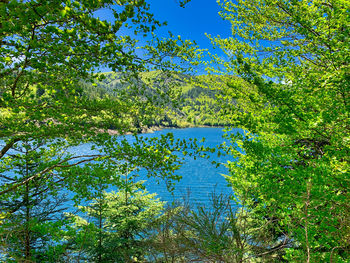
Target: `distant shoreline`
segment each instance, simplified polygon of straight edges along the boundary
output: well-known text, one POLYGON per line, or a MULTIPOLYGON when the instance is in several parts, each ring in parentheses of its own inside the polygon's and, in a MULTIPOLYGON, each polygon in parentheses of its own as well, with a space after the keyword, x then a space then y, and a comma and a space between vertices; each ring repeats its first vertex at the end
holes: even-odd
MULTIPOLYGON (((201 125, 189 125, 187 126, 158 126, 144 127, 136 134, 143 134, 152 133, 166 129, 177 129, 196 128, 225 128, 228 126, 219 126, 201 125)), ((120 135, 117 130, 109 129, 107 131, 109 135, 120 135)), ((127 132, 127 133, 123 135, 127 135, 134 134, 131 132, 127 132)))

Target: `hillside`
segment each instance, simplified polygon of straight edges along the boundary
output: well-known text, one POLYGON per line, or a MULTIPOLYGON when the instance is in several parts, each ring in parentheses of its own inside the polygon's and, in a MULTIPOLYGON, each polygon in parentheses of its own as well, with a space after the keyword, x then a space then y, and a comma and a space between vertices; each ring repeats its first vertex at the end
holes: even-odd
POLYGON ((216 117, 219 113, 220 109, 215 99, 218 92, 213 90, 205 84, 207 76, 200 76, 192 77, 182 74, 178 74, 170 76, 159 72, 144 72, 140 74, 138 79, 133 78, 134 86, 124 81, 122 73, 108 72, 103 74, 103 79, 97 82, 94 86, 90 85, 85 85, 84 90, 86 95, 92 98, 101 98, 108 96, 118 97, 121 93, 127 89, 137 93, 142 96, 149 97, 159 97, 159 94, 165 94, 172 98, 166 102, 169 110, 160 113, 153 121, 150 125, 153 126, 178 127, 203 126, 219 126, 228 125, 223 121, 216 117))

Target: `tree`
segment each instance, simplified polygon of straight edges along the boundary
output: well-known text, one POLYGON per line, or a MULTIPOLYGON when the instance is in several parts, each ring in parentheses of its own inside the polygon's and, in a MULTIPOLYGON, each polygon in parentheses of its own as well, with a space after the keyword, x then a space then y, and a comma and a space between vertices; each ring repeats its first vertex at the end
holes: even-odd
POLYGON ((146 1, 132 1, 74 1, 9 1, 1 2, 1 15, 0 19, 1 31, 0 40, 1 46, 0 69, 1 80, 0 87, 1 99, 0 103, 1 117, 1 138, 6 142, 0 152, 0 158, 17 142, 25 140, 45 139, 50 140, 57 137, 66 138, 69 143, 77 144, 86 141, 92 141, 98 133, 104 132, 112 124, 121 135, 132 129, 134 112, 142 108, 143 116, 137 116, 140 123, 154 113, 157 107, 165 101, 158 100, 152 103, 149 98, 141 95, 145 85, 140 87, 131 81, 130 88, 117 98, 89 99, 82 95, 80 81, 93 81, 95 77, 103 78, 103 75, 94 74, 94 68, 106 66, 122 72, 130 72, 126 78, 137 78, 137 72, 144 71, 151 65, 155 68, 175 70, 179 68, 168 59, 182 54, 188 60, 195 53, 191 42, 178 39, 150 39, 150 44, 141 48, 134 36, 120 36, 119 31, 122 27, 131 27, 135 32, 135 36, 152 32, 161 24, 148 12, 149 6, 146 1), (108 10, 114 15, 115 21, 111 22, 99 19, 95 14, 101 8, 108 10), (144 49, 144 57, 137 57, 135 49, 144 49))
POLYGON ((261 226, 257 227, 254 221, 245 207, 237 207, 235 203, 229 195, 217 194, 214 191, 209 197, 209 202, 204 205, 202 204, 193 205, 188 199, 189 196, 178 202, 167 207, 153 234, 153 242, 150 242, 150 262, 225 262, 229 263, 248 262, 283 262, 282 253, 274 246, 280 242, 275 241, 268 225, 261 226), (275 248, 273 252, 270 251, 275 248))
MULTIPOLYGON (((27 182, 15 191, 0 199, 1 209, 5 216, 2 221, 0 229, 0 235, 2 252, 3 259, 7 262, 18 262, 23 260, 26 262, 51 262, 63 252, 62 244, 57 241, 61 241, 62 227, 65 223, 65 219, 62 216, 62 212, 65 208, 65 195, 55 188, 62 186, 60 176, 56 174, 56 177, 41 177, 27 182)), ((11 150, 11 154, 4 158, 4 162, 0 168, 2 172, 7 170, 4 166, 11 164, 11 174, 6 173, 0 174, 1 180, 13 182, 24 180, 28 178, 44 167, 48 166, 53 157, 60 158, 55 152, 42 149, 42 144, 36 144, 24 142, 11 150), (41 148, 39 152, 36 151, 41 148)))
MULTIPOLYGON (((135 123, 142 127, 161 108, 166 108, 171 102, 172 87, 166 86, 161 96, 145 96, 144 89, 152 87, 152 83, 138 85, 139 72, 158 68, 163 75, 171 75, 169 71, 178 71, 182 69, 172 59, 179 61, 191 61, 196 53, 192 42, 172 37, 160 39, 153 34, 160 24, 149 11, 149 4, 145 0, 109 1, 77 1, 63 0, 45 1, 41 0, 23 1, 0 1, 0 138, 1 142, 0 159, 2 178, 0 182, 0 196, 1 204, 13 202, 12 195, 18 195, 23 187, 38 182, 43 190, 48 189, 53 191, 68 190, 73 192, 74 201, 78 202, 91 196, 94 189, 98 188, 99 182, 115 184, 119 182, 117 177, 106 176, 102 178, 89 173, 96 166, 123 171, 129 166, 148 169, 150 176, 155 175, 171 184, 172 179, 180 179, 172 174, 182 161, 170 151, 182 150, 191 144, 176 141, 170 136, 148 140, 136 138, 134 143, 111 136, 107 129, 113 126, 119 135, 136 131, 135 123), (13 149, 20 147, 24 142, 33 145, 43 145, 32 152, 38 155, 48 148, 55 157, 44 165, 40 165, 28 176, 14 177, 13 172, 15 163, 19 161, 9 157, 13 149), (84 84, 104 79, 104 74, 97 74, 100 67, 107 67, 123 73, 124 81, 128 83, 123 90, 118 91, 118 97, 114 98, 110 96, 89 98, 84 91, 84 84), (86 154, 73 153, 69 147, 89 142, 92 149, 86 154), (100 19, 97 14, 102 8, 112 16, 111 21, 100 19), (126 28, 134 32, 128 36, 120 34, 120 30, 126 28), (143 46, 136 40, 142 36, 148 43, 143 46), (137 117, 135 113, 143 113, 137 117)), ((9 214, 1 213, 2 223, 9 214)), ((5 245, 2 249, 6 255, 9 251, 5 245)), ((7 231, 1 224, 1 231, 7 231)))
MULTIPOLYGON (((261 224, 270 224, 279 240, 293 240, 293 246, 288 248, 283 242, 277 248, 284 250, 286 260, 294 262, 346 262, 350 259, 349 244, 349 182, 348 178, 349 168, 349 73, 349 11, 350 6, 348 1, 304 1, 264 0, 234 1, 225 0, 220 2, 222 9, 220 15, 231 23, 233 36, 229 38, 211 37, 212 42, 223 50, 228 57, 215 60, 217 65, 223 66, 227 75, 236 74, 244 79, 240 81, 233 77, 220 87, 221 93, 218 100, 223 110, 223 117, 235 126, 245 129, 245 135, 230 135, 234 146, 228 149, 239 161, 229 163, 230 174, 228 178, 237 196, 244 204, 254 217, 260 220, 261 224)), ((212 71, 219 70, 214 65, 212 71)))
POLYGON ((87 259, 96 262, 133 262, 143 260, 148 254, 146 243, 151 235, 147 234, 156 226, 163 210, 164 203, 155 198, 155 194, 150 194, 145 191, 141 191, 137 185, 128 182, 129 188, 115 192, 100 192, 100 196, 87 206, 80 207, 80 210, 85 213, 84 217, 71 215, 74 223, 77 233, 73 238, 74 246, 78 252, 79 260, 87 259))
MULTIPOLYGON (((183 247, 186 252, 185 254, 184 261, 195 261, 222 262, 244 262, 248 254, 249 248, 244 231, 240 224, 241 220, 236 217, 235 213, 238 209, 234 208, 231 198, 222 194, 217 195, 214 191, 209 198, 209 206, 199 205, 193 208, 184 206, 183 210, 178 214, 176 220, 179 226, 175 226, 174 232, 181 237, 181 243, 177 244, 179 251, 183 247)), ((251 241, 250 245, 254 244, 251 241)))

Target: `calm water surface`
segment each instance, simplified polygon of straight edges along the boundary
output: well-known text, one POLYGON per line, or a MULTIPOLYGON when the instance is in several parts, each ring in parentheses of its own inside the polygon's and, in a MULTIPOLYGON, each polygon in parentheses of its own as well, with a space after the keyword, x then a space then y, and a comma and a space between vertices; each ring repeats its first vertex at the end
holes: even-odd
MULTIPOLYGON (((227 168, 222 165, 218 168, 210 162, 214 161, 225 163, 229 158, 228 156, 218 157, 214 153, 210 159, 198 158, 195 160, 190 157, 186 157, 185 164, 175 173, 182 176, 181 181, 177 182, 173 193, 169 193, 166 188, 165 184, 156 184, 155 180, 149 179, 145 184, 149 192, 156 193, 164 200, 169 201, 173 201, 187 195, 189 193, 191 202, 204 204, 208 201, 208 197, 214 190, 217 193, 233 194, 232 190, 228 185, 222 174, 228 174, 227 168)), ((205 142, 202 144, 206 147, 214 147, 223 142, 222 136, 224 133, 221 128, 188 128, 184 129, 168 129, 153 133, 145 136, 157 136, 171 132, 174 134, 174 138, 183 139, 195 138, 199 140, 205 137, 205 142)))
MULTIPOLYGON (((214 160, 218 162, 226 163, 227 160, 231 160, 229 156, 223 156, 219 157, 214 153, 210 159, 198 158, 195 160, 190 157, 186 157, 184 165, 175 173, 183 177, 181 180, 175 184, 175 189, 172 193, 168 191, 164 182, 157 183, 155 179, 151 178, 148 178, 141 173, 140 180, 146 180, 145 185, 147 190, 152 193, 157 193, 159 198, 165 201, 171 202, 180 199, 189 194, 190 201, 194 203, 207 204, 209 195, 213 192, 233 195, 232 189, 228 185, 222 174, 228 174, 227 168, 222 165, 218 168, 210 162, 214 160)), ((205 137, 205 142, 201 144, 207 147, 215 147, 224 141, 222 136, 224 133, 221 128, 187 128, 185 129, 166 129, 152 133, 139 135, 145 137, 156 137, 169 132, 173 133, 175 139, 184 139, 195 138, 199 140, 205 137)), ((83 145, 72 149, 72 151, 81 154, 89 149, 83 145)), ((125 136, 125 138, 131 141, 133 140, 133 136, 125 136)), ((232 131, 235 132, 239 132, 239 129, 232 131)))

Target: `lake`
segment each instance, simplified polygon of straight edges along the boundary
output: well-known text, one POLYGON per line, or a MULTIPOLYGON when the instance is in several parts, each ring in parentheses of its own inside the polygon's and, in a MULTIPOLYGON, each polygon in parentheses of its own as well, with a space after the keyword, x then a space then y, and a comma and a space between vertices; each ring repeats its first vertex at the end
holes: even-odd
MULTIPOLYGON (((170 202, 181 199, 189 193, 190 201, 195 204, 199 203, 204 205, 208 202, 209 196, 212 192, 227 194, 232 195, 233 193, 222 174, 228 174, 227 168, 222 165, 217 168, 211 163, 213 160, 218 162, 225 163, 229 160, 233 160, 228 156, 223 156, 219 157, 215 154, 212 154, 210 159, 198 158, 195 160, 191 157, 186 157, 184 165, 175 173, 183 177, 181 180, 175 184, 175 189, 173 192, 169 192, 166 187, 165 182, 156 183, 156 180, 141 175, 140 179, 147 180, 145 183, 146 189, 151 193, 157 193, 159 198, 162 200, 170 202)), ((156 137, 169 132, 173 133, 175 139, 184 139, 195 138, 199 140, 205 137, 205 142, 200 144, 206 147, 214 147, 223 142, 223 132, 222 128, 187 128, 183 129, 165 129, 152 133, 138 135, 145 137, 156 137)), ((82 154, 86 151, 88 151, 90 147, 82 145, 71 150, 78 154, 82 154)), ((126 134, 125 139, 132 141, 134 137, 126 134)), ((235 132, 240 132, 239 128, 232 131, 235 132)))
MULTIPOLYGON (((212 154, 210 159, 198 158, 195 160, 190 157, 186 157, 184 165, 176 172, 183 177, 175 186, 175 190, 171 193, 167 190, 165 184, 156 184, 155 180, 148 179, 146 183, 147 190, 152 193, 157 193, 162 200, 171 201, 180 199, 190 193, 190 200, 194 203, 207 204, 209 195, 215 190, 216 193, 233 194, 232 190, 228 185, 222 174, 228 174, 227 168, 222 165, 217 168, 212 163, 213 159, 218 162, 226 163, 230 158, 227 156, 218 157, 216 154, 212 154)), ((167 129, 150 134, 143 134, 142 136, 152 137, 171 132, 173 133, 175 139, 184 139, 195 138, 199 140, 205 137, 205 142, 202 144, 206 147, 214 147, 223 142, 223 135, 224 133, 221 128, 187 128, 185 129, 167 129)))

